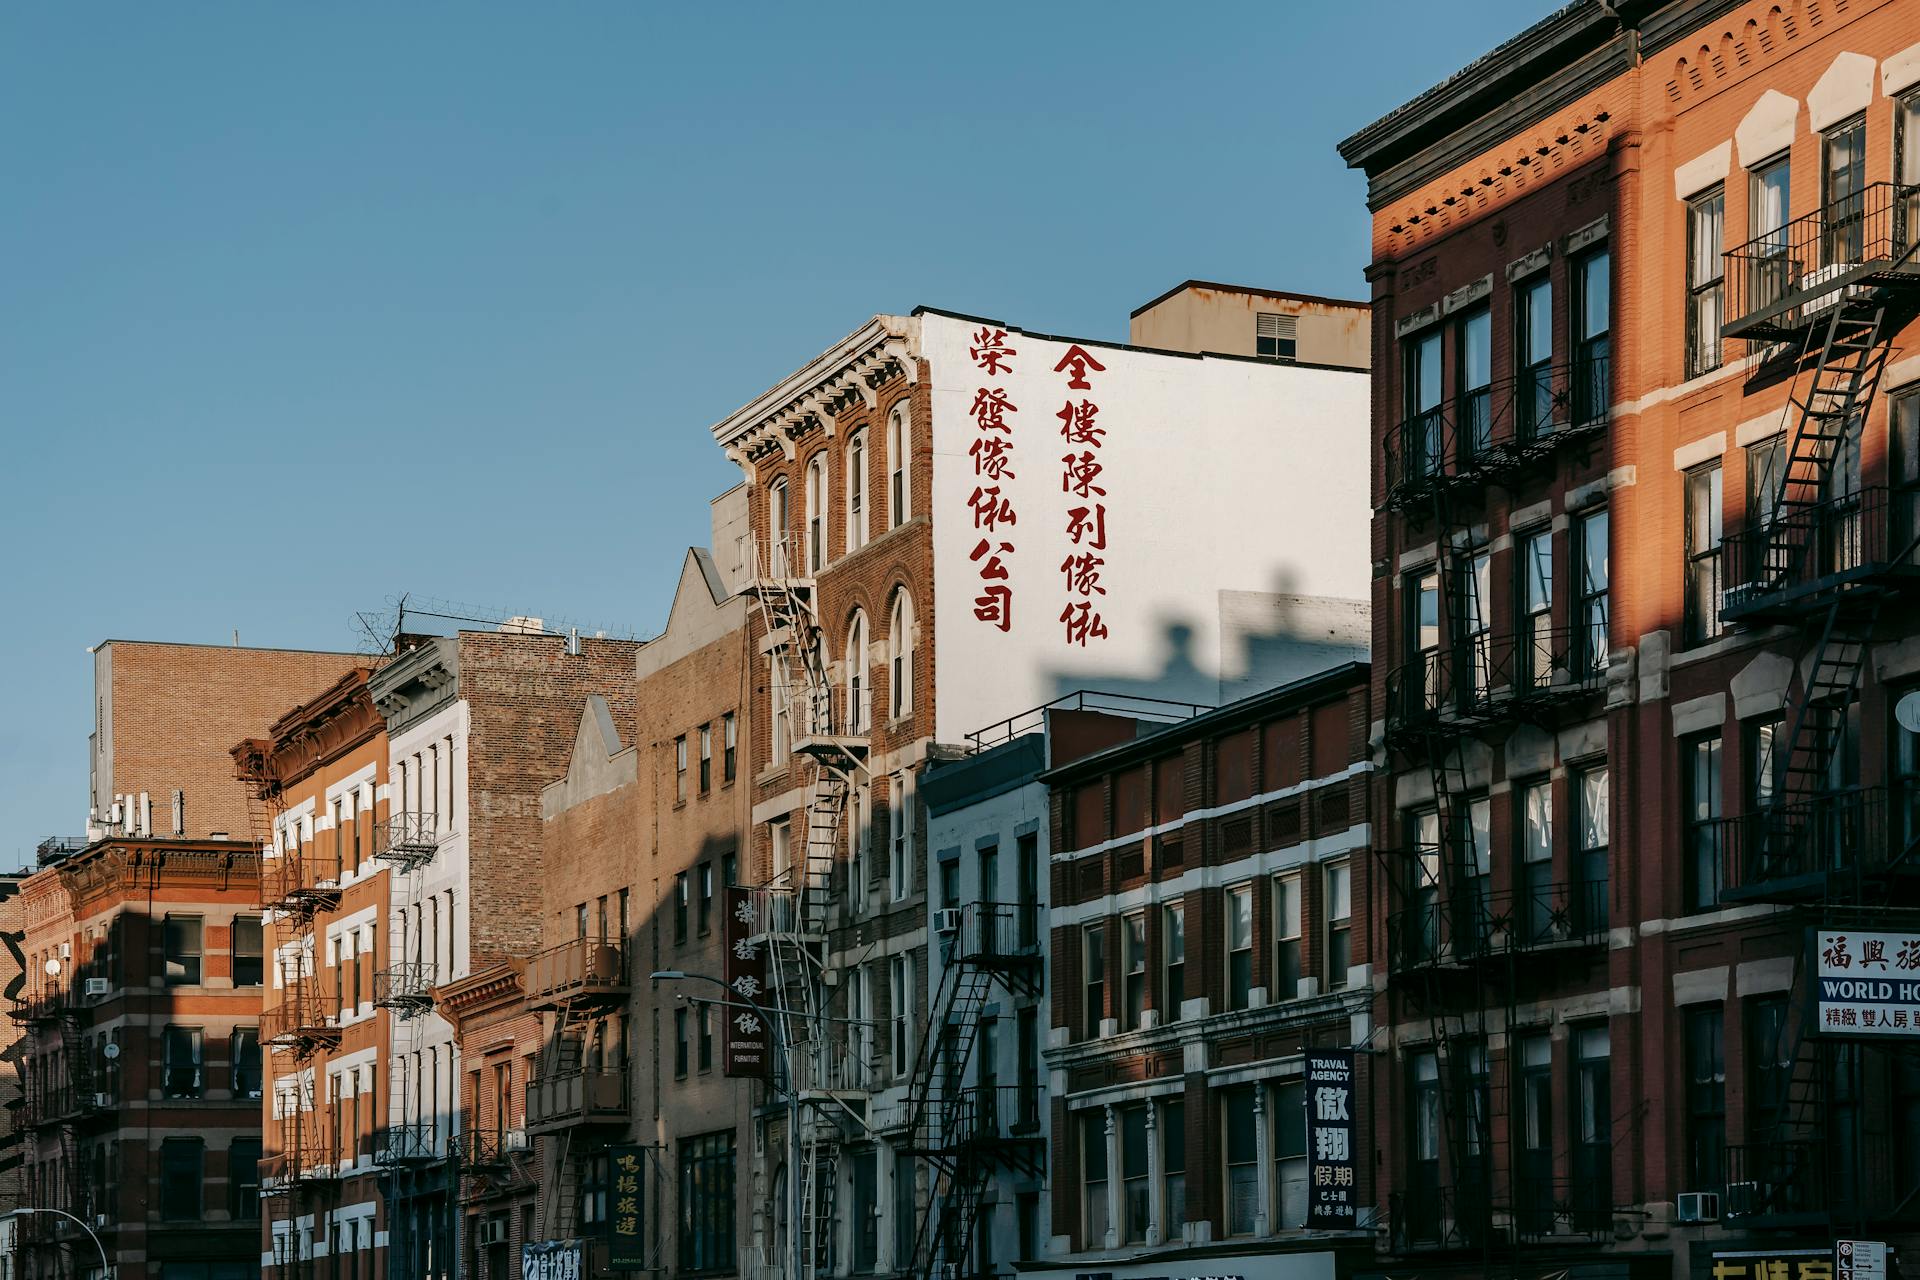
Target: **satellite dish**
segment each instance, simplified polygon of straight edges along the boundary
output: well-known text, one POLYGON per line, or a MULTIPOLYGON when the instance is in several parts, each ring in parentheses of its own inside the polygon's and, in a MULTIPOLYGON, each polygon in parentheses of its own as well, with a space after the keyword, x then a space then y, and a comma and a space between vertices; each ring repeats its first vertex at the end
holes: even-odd
POLYGON ((1908 732, 1920 734, 1920 689, 1906 692, 1895 704, 1894 712, 1897 723, 1908 732))
POLYGON ((59 960, 54 958, 49 958, 46 963, 44 968, 45 972, 48 976, 58 976, 61 971, 61 966, 59 960))
POLYGON ((115 1042, 110 1041, 102 1047, 102 1053, 105 1058, 110 1061, 116 1060, 120 1055, 120 1046, 115 1042))

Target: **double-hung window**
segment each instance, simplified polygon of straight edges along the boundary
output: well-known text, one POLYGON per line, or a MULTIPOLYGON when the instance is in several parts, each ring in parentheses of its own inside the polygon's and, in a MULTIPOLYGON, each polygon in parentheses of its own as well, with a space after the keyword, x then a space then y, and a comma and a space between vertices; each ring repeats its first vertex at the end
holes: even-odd
POLYGON ((1081 1159, 1083 1192, 1082 1216, 1085 1232, 1085 1247, 1093 1249, 1103 1248, 1109 1231, 1110 1219, 1108 1196, 1108 1157, 1104 1115, 1096 1109, 1082 1113, 1080 1127, 1082 1143, 1081 1159))
POLYGON ((1725 201, 1724 186, 1718 185, 1688 201, 1687 340, 1685 373, 1689 379, 1710 371, 1721 365, 1721 331, 1724 298, 1723 237, 1725 201))
POLYGON ((1401 709, 1404 715, 1438 710, 1441 687, 1441 671, 1439 601, 1439 576, 1436 569, 1430 567, 1408 575, 1402 595, 1406 618, 1409 660, 1406 683, 1409 687, 1402 694, 1410 703, 1401 709))
POLYGON ((1710 1003, 1685 1010, 1685 1029, 1687 1177, 1684 1189, 1720 1190, 1724 1181, 1722 1159, 1725 1140, 1725 1075, 1722 1006, 1710 1003))
POLYGON ((1520 817, 1520 853, 1522 889, 1524 895, 1523 942, 1535 945, 1557 940, 1557 924, 1561 909, 1556 900, 1553 872, 1552 798, 1550 779, 1539 778, 1517 784, 1515 790, 1520 817))
POLYGON ((1587 253, 1572 262, 1574 339, 1572 381, 1573 423, 1577 425, 1596 422, 1607 416, 1611 387, 1610 344, 1611 308, 1610 252, 1604 247, 1587 253))
POLYGON ((1748 313, 1778 302, 1791 285, 1794 266, 1786 229, 1790 218, 1790 160, 1784 153, 1754 167, 1749 174, 1749 199, 1751 246, 1747 261, 1748 313))
POLYGON ((890 1052, 895 1075, 905 1075, 913 1068, 911 1036, 913 1013, 913 962, 910 955, 894 955, 889 961, 890 1052))
POLYGON ((1122 918, 1125 969, 1124 974, 1124 1004, 1126 1019, 1123 1029, 1131 1030, 1141 1026, 1148 1006, 1148 975, 1145 918, 1144 914, 1134 913, 1122 918))
POLYGON ((1300 980, 1303 976, 1301 877, 1297 874, 1277 876, 1273 882, 1273 914, 1275 941, 1274 1000, 1288 1000, 1298 997, 1300 980))
POLYGON ((1185 1134, 1183 1101, 1176 1099, 1160 1103, 1159 1132, 1162 1168, 1163 1239, 1176 1240, 1181 1237, 1185 1223, 1185 1134))
POLYGON ((1145 1244, 1151 1223, 1151 1192, 1149 1146, 1151 1135, 1148 1120, 1148 1103, 1118 1107, 1123 1217, 1122 1243, 1145 1244))
POLYGON ((1515 347, 1517 380, 1515 400, 1516 430, 1522 441, 1529 441, 1553 429, 1554 402, 1553 379, 1553 310, 1551 278, 1545 271, 1515 284, 1515 347))
POLYGON ((1306 1115, 1306 1085, 1304 1080, 1275 1085, 1271 1096, 1274 1112, 1274 1175, 1278 1194, 1279 1216, 1276 1226, 1283 1229, 1305 1226, 1308 1204, 1309 1170, 1309 1148, 1306 1115))
POLYGON ((1086 1037, 1090 1039, 1099 1037, 1102 1021, 1105 1017, 1106 927, 1104 920, 1083 926, 1082 962, 1084 1025, 1086 1037))
POLYGON ((1690 645, 1704 642, 1722 634, 1721 609, 1722 601, 1720 544, 1722 539, 1722 468, 1718 459, 1686 471, 1684 479, 1685 522, 1685 635, 1690 645))
POLYGON ((1405 404, 1405 422, 1402 428, 1402 447, 1405 454, 1403 479, 1425 478, 1444 469, 1443 369, 1440 330, 1435 328, 1408 339, 1403 349, 1405 404))
POLYGON ((674 742, 675 778, 675 803, 685 803, 688 797, 688 744, 686 735, 679 735, 674 742))
POLYGON ((203 1035, 199 1028, 168 1026, 163 1029, 163 1097, 170 1099, 191 1099, 203 1096, 203 1078, 202 1071, 203 1035))
POLYGON ((699 791, 703 796, 712 789, 712 727, 710 723, 699 727, 699 791))
POLYGON ((1347 986, 1349 969, 1351 965, 1351 865, 1347 862, 1337 862, 1326 866, 1324 884, 1325 892, 1327 985, 1329 989, 1341 989, 1347 986))
POLYGON ((1234 1010, 1249 1008, 1252 983, 1252 887, 1244 884, 1226 889, 1227 924, 1227 962, 1228 1008, 1234 1010))
POLYGON ((1466 313, 1456 324, 1459 378, 1456 427, 1459 447, 1464 456, 1483 455, 1492 445, 1491 348, 1491 316, 1489 308, 1483 305, 1466 313))
POLYGON ((1823 136, 1822 204, 1825 260, 1823 266, 1836 267, 1860 263, 1864 250, 1865 190, 1865 117, 1859 115, 1826 131, 1823 136))
POLYGON ((1689 911, 1702 911, 1718 906, 1723 885, 1722 873, 1725 833, 1722 818, 1722 740, 1717 734, 1688 739, 1682 743, 1682 781, 1684 786, 1686 905, 1689 911))
POLYGON ((1516 677, 1525 685, 1540 689, 1552 683, 1555 659, 1552 625, 1553 559, 1551 527, 1521 533, 1516 540, 1518 555, 1518 607, 1520 636, 1517 648, 1521 668, 1516 677))
POLYGON ((908 769, 893 775, 889 789, 889 867, 890 899, 897 902, 905 899, 911 891, 914 823, 913 802, 914 774, 908 769))
POLYGON ((1162 1002, 1162 1022, 1171 1022, 1179 1019, 1185 995, 1184 971, 1185 953, 1184 904, 1176 902, 1162 907, 1162 948, 1164 972, 1162 1002))
POLYGON ((1221 1115, 1225 1130, 1223 1144, 1225 1169, 1227 1234, 1237 1236, 1254 1234, 1262 1212, 1259 1200, 1258 1116, 1254 1091, 1261 1085, 1247 1084, 1232 1087, 1224 1091, 1221 1115))
POLYGON ((167 915, 164 922, 165 955, 164 959, 165 979, 167 986, 198 985, 202 982, 202 945, 203 917, 167 915))
POLYGON ((1577 650, 1575 661, 1578 670, 1585 675, 1599 674, 1606 669, 1609 650, 1609 584, 1610 578, 1609 511, 1602 509, 1576 518, 1576 538, 1578 595, 1575 605, 1575 619, 1577 650))
POLYGON ((846 481, 847 523, 846 548, 849 553, 859 550, 866 544, 868 533, 866 503, 866 459, 865 432, 857 432, 850 438, 846 451, 846 481))
POLYGON ((1574 855, 1574 923, 1577 932, 1589 935, 1607 927, 1609 899, 1609 840, 1610 822, 1609 775, 1607 767, 1603 764, 1575 771, 1572 776, 1574 799, 1574 830, 1578 845, 1574 855))

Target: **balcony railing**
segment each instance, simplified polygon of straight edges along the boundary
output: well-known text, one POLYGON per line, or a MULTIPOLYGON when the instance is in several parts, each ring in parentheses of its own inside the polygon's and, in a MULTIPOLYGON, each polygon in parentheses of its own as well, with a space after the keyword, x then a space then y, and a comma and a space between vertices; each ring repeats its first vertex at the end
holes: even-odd
POLYGON ((376 856, 401 869, 410 869, 430 861, 449 833, 441 831, 437 813, 402 812, 391 815, 380 833, 375 852, 376 856))
POLYGON ((1724 252, 1728 318, 1722 330, 1725 337, 1769 340, 1788 338, 1827 309, 1865 286, 1886 283, 1894 274, 1912 271, 1911 248, 1920 224, 1920 188, 1884 182, 1876 183, 1724 252))
POLYGON ((1727 1179, 1722 1201, 1722 1219, 1747 1225, 1784 1224, 1800 1219, 1824 1215, 1827 1209, 1828 1173, 1823 1145, 1812 1141, 1786 1140, 1747 1144, 1728 1144, 1725 1154, 1727 1179))
POLYGON ((375 1006, 389 1008, 404 1017, 429 1010, 434 1002, 432 991, 437 982, 437 968, 432 962, 406 960, 376 972, 374 982, 375 1006))
POLYGON ((1036 1082, 1024 1085, 977 1085, 959 1089, 943 1121, 943 1141, 950 1146, 1020 1142, 1039 1139, 1043 1091, 1036 1082))
POLYGON ((994 964, 1025 960, 1038 962, 1040 938, 1040 908, 1035 903, 996 903, 976 902, 957 907, 936 910, 934 914, 935 933, 943 942, 948 963, 994 964))
POLYGON ((291 849, 278 856, 263 859, 261 865, 263 898, 267 906, 299 916, 309 916, 337 905, 341 894, 342 863, 337 855, 325 851, 316 842, 291 849))
POLYGON ((1438 731, 1465 732, 1503 718, 1527 719, 1605 688, 1605 627, 1557 628, 1537 626, 1529 630, 1502 634, 1484 632, 1464 637, 1448 647, 1419 654, 1388 677, 1388 734, 1409 735, 1438 731))
POLYGON ((1802 509, 1783 513, 1764 524, 1732 533, 1723 543, 1724 616, 1729 620, 1790 618, 1795 611, 1822 608, 1839 593, 1876 583, 1905 578, 1920 581, 1920 493, 1869 487, 1802 509))
POLYGON ((374 1133, 373 1158, 376 1164, 391 1167, 430 1162, 444 1155, 434 1124, 407 1123, 390 1125, 374 1133))
POLYGON ((580 1068, 537 1076, 528 1083, 526 1093, 526 1117, 529 1130, 554 1129, 578 1124, 626 1120, 626 1071, 618 1068, 580 1068))
POLYGON ((1483 1186, 1448 1186, 1417 1191, 1393 1191, 1388 1198, 1392 1248, 1399 1253, 1501 1250, 1518 1246, 1593 1243, 1612 1238, 1614 1211, 1611 1188, 1606 1179, 1516 1179, 1511 1197, 1493 1199, 1483 1186))
POLYGON ((1610 358, 1602 355, 1568 364, 1538 367, 1468 392, 1414 415, 1388 432, 1385 440, 1386 508, 1401 509, 1432 496, 1435 490, 1482 483, 1546 455, 1561 445, 1583 439, 1605 425, 1610 411, 1611 377, 1610 358))
POLYGON ((831 1039, 795 1051, 789 1058, 796 1090, 804 1095, 830 1095, 846 1096, 866 1093, 873 1085, 873 1046, 857 1034, 849 1039, 831 1039))
POLYGON ((618 1002, 629 993, 624 947, 619 941, 602 938, 574 938, 537 954, 529 961, 526 979, 529 1006, 536 1009, 568 1007, 579 1008, 618 1002))
POLYGON ((1601 882, 1538 884, 1513 891, 1483 892, 1465 891, 1450 900, 1427 901, 1388 916, 1389 957, 1394 970, 1469 962, 1554 947, 1602 945, 1608 937, 1608 884, 1601 882))
POLYGON ((12 1018, 17 1024, 25 1026, 54 1021, 78 1005, 69 986, 62 984, 55 984, 26 993, 14 1002, 10 1011, 12 1018))
MULTIPOLYGON (((1710 907, 1723 899, 1748 900, 1824 894, 1834 877, 1882 875, 1901 859, 1910 840, 1920 837, 1920 810, 1897 831, 1890 826, 1889 794, 1884 787, 1859 787, 1833 791, 1804 801, 1776 804, 1770 812, 1758 812, 1701 824, 1689 831, 1687 853, 1694 882, 1694 907, 1710 907), (1717 884, 1705 879, 1717 872, 1717 884)), ((1914 806, 1908 801, 1901 806, 1903 815, 1914 806)))
POLYGON ((329 993, 296 990, 286 992, 278 1003, 264 1010, 262 1016, 262 1041, 269 1046, 303 1055, 319 1047, 338 1044, 341 1034, 339 998, 329 993))

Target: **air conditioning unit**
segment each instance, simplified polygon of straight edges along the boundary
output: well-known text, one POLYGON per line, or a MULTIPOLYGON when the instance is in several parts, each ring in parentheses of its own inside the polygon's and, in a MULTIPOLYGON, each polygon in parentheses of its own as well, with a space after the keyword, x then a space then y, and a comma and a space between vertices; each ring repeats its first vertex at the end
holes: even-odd
POLYGON ((508 1153, 531 1151, 531 1141, 525 1129, 521 1128, 505 1130, 502 1140, 502 1150, 508 1153))
POLYGON ((104 1213, 94 1214, 93 1220, 93 1224, 96 1229, 106 1229, 109 1225, 109 1215, 104 1213))
POLYGON ((93 1094, 93 1103, 96 1108, 109 1109, 113 1106, 113 1100, 111 1094, 103 1092, 93 1094))
POLYGON ((508 1223, 506 1218, 491 1218, 480 1221, 479 1228, 478 1245, 506 1244, 508 1240, 508 1223))
POLYGON ((110 994, 111 988, 110 980, 106 978, 91 977, 84 980, 84 994, 87 998, 94 999, 105 998, 110 994))
POLYGON ((67 942, 63 942, 59 944, 59 955, 62 960, 71 959, 71 944, 67 942))
POLYGON ((944 936, 950 936, 958 933, 961 925, 962 910, 958 908, 942 908, 935 912, 935 928, 937 933, 944 936))
POLYGON ((1721 1215, 1720 1194, 1712 1192, 1682 1192, 1677 1196, 1676 1211, 1677 1221, 1681 1223, 1706 1223, 1718 1221, 1721 1215))
POLYGON ((1771 1184, 1765 1184, 1755 1181, 1738 1181, 1727 1184, 1722 1216, 1730 1221, 1757 1212, 1771 1191, 1771 1184))

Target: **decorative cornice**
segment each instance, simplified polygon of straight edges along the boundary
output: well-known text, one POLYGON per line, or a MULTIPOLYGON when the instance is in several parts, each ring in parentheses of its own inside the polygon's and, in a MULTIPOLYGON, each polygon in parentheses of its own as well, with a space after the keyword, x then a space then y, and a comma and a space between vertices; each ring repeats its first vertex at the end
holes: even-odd
POLYGON ((778 449, 791 460, 798 440, 816 429, 833 437, 837 416, 856 403, 876 409, 878 388, 897 375, 916 383, 920 327, 916 318, 877 315, 854 332, 711 428, 715 440, 737 461, 754 461, 778 449))
POLYGON ((462 979, 439 985, 432 990, 436 1010, 460 1032, 464 1022, 488 1011, 516 1006, 524 992, 524 962, 506 959, 490 964, 462 979))
POLYGON ((374 707, 385 717, 389 730, 394 732, 457 697, 459 637, 437 637, 423 642, 393 658, 385 667, 371 676, 368 687, 374 707))

